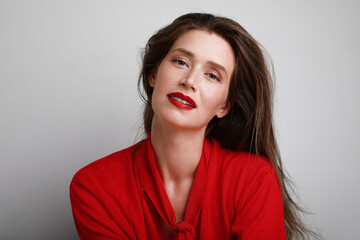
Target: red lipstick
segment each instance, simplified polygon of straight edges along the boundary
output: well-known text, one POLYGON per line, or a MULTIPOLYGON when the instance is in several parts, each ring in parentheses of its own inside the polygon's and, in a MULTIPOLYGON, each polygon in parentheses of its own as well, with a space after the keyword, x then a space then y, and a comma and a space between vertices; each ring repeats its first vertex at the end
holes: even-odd
POLYGON ((194 100, 188 96, 185 95, 179 92, 175 92, 167 95, 168 98, 171 103, 177 107, 187 110, 190 110, 196 108, 196 104, 194 100))

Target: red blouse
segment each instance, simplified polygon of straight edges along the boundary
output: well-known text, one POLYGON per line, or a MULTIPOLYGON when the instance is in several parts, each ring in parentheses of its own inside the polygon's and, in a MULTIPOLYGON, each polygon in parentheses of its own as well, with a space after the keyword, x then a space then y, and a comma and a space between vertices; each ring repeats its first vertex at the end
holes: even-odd
POLYGON ((169 200, 160 175, 149 137, 135 145, 94 162, 78 171, 73 178, 70 187, 70 197, 75 224, 79 235, 81 239, 166 239, 164 231, 172 233, 171 239, 238 239, 247 240, 270 239, 279 240, 286 239, 281 194, 275 173, 267 159, 249 153, 232 151, 222 148, 216 140, 210 141, 206 139, 204 143, 202 156, 196 171, 188 199, 183 221, 176 222, 176 216, 169 200))

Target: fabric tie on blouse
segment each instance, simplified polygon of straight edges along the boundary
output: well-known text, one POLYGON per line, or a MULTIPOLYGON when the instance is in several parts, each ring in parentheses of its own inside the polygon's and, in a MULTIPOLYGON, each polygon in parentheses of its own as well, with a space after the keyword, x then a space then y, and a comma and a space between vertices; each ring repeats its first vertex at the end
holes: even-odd
POLYGON ((153 207, 166 224, 173 230, 173 234, 170 240, 191 240, 198 239, 196 231, 200 218, 204 194, 205 188, 203 187, 205 183, 202 179, 206 179, 208 165, 207 160, 210 154, 211 144, 206 138, 204 141, 203 152, 196 171, 189 195, 185 211, 184 220, 182 221, 176 222, 176 216, 167 194, 159 171, 156 162, 155 154, 151 145, 150 136, 142 144, 141 148, 145 147, 146 151, 139 151, 145 154, 141 156, 134 156, 139 161, 134 163, 138 178, 142 194, 149 205, 153 207))
POLYGON ((190 239, 198 239, 198 237, 196 234, 194 227, 190 224, 184 221, 181 221, 176 224, 177 229, 174 231, 173 236, 171 239, 185 240, 190 239))

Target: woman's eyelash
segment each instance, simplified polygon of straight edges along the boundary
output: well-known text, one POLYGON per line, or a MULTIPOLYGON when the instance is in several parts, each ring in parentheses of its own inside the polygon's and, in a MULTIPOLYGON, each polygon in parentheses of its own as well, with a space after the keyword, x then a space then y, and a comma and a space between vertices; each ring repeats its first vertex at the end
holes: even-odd
POLYGON ((173 61, 179 65, 182 66, 187 66, 186 62, 180 59, 174 59, 173 61))
POLYGON ((216 74, 212 73, 209 73, 207 74, 211 79, 219 81, 220 80, 218 76, 216 74))

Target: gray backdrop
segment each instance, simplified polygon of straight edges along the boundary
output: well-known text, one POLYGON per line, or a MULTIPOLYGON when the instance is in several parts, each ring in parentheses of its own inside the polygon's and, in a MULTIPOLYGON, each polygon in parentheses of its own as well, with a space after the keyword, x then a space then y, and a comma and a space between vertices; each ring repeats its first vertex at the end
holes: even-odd
POLYGON ((359 139, 360 129, 359 86, 360 28, 359 1, 288 1, 284 0, 270 1, 158 1, 130 2, 107 0, 92 0, 86 1, 72 0, 52 1, 0 0, 0 209, 0 239, 77 239, 68 196, 68 187, 73 175, 78 169, 99 158, 133 144, 137 139, 136 134, 141 122, 141 102, 137 94, 136 85, 139 68, 140 56, 139 52, 154 31, 167 24, 181 14, 197 11, 209 12, 233 18, 245 27, 268 51, 273 59, 277 76, 276 85, 275 115, 278 138, 284 164, 295 181, 304 206, 315 214, 306 217, 306 221, 326 239, 360 239, 359 201, 360 191, 359 159, 360 153, 359 139))

